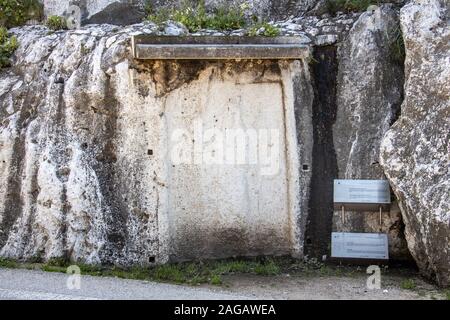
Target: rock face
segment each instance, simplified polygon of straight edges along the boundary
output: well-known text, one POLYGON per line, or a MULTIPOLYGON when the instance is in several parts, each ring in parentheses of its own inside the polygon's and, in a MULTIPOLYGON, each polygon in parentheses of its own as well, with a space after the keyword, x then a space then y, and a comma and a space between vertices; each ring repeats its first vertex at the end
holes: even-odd
POLYGON ((162 61, 139 62, 131 57, 129 39, 133 33, 150 31, 151 25, 141 25, 120 29, 106 25, 50 34, 45 27, 27 27, 13 30, 20 42, 13 68, 0 73, 0 256, 20 259, 63 257, 90 263, 143 264, 201 258, 264 255, 302 255, 303 229, 309 186, 310 172, 298 170, 300 162, 311 165, 311 92, 307 61, 223 62, 188 61, 184 62, 162 61))
POLYGON ((403 68, 392 52, 396 31, 399 27, 398 15, 392 6, 384 5, 377 9, 362 14, 353 26, 345 40, 339 44, 337 52, 332 47, 316 49, 317 70, 314 74, 317 84, 314 108, 316 120, 314 163, 318 167, 312 178, 312 198, 307 237, 311 244, 309 252, 318 257, 329 253, 331 231, 350 232, 385 232, 389 233, 390 257, 397 260, 408 259, 409 255, 403 233, 403 226, 400 212, 395 205, 391 211, 383 214, 383 225, 379 224, 379 214, 368 212, 348 212, 345 224, 341 221, 339 212, 333 217, 333 179, 384 179, 384 173, 378 162, 381 139, 397 117, 402 99, 403 68))
MULTIPOLYGON (((397 12, 390 5, 383 5, 378 9, 362 14, 351 30, 347 39, 339 49, 338 56, 339 65, 337 78, 337 108, 336 121, 333 127, 333 134, 338 170, 338 177, 342 179, 385 179, 384 173, 379 163, 379 149, 382 138, 391 125, 396 119, 403 97, 403 67, 400 62, 396 60, 393 49, 396 44, 396 32, 399 28, 399 21, 397 12)), ((408 256, 406 245, 403 235, 403 227, 399 210, 394 206, 391 212, 383 213, 383 224, 379 225, 379 213, 357 212, 347 214, 345 224, 341 220, 340 213, 335 214, 334 220, 335 230, 347 231, 384 232, 389 234, 390 258, 402 259, 408 256)))
POLYGON ((385 135, 381 148, 381 163, 398 199, 406 226, 406 236, 409 248, 419 267, 424 274, 434 279, 443 286, 450 285, 450 204, 449 200, 450 188, 450 62, 449 58, 450 46, 449 8, 448 1, 429 0, 425 1, 414 1, 401 9, 401 24, 406 46, 406 69, 405 100, 403 104, 400 118, 385 135))
POLYGON ((44 12, 46 16, 53 15, 64 16, 68 16, 72 15, 74 6, 80 9, 82 24, 87 24, 106 23, 120 25, 129 25, 135 23, 141 22, 145 15, 145 0, 98 0, 94 1, 86 0, 42 0, 44 7, 44 12))
MULTIPOLYGON (((149 8, 156 9, 163 7, 176 6, 184 2, 180 0, 170 0, 166 1, 154 0, 100 0, 96 1, 84 0, 43 0, 46 15, 64 15, 68 8, 72 5, 76 5, 82 9, 84 24, 91 23, 98 23, 127 24, 136 23, 141 21, 145 14, 145 8, 147 4, 149 8)), ((220 7, 232 5, 238 6, 245 4, 249 15, 253 14, 261 17, 272 18, 285 18, 291 15, 296 16, 313 8, 319 0, 283 0, 279 1, 271 0, 231 0, 206 0, 205 5, 208 10, 220 7)))

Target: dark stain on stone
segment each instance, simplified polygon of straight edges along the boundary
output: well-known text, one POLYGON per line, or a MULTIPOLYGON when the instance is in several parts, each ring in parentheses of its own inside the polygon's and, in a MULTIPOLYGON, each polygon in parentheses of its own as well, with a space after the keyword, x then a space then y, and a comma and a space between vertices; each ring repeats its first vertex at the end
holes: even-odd
POLYGON ((333 132, 332 127, 336 119, 336 97, 337 69, 336 47, 332 46, 327 46, 323 47, 316 47, 314 51, 314 58, 316 62, 312 63, 310 68, 313 76, 314 97, 313 106, 313 132, 314 138, 312 171, 311 190, 309 204, 309 217, 306 230, 306 242, 305 251, 308 256, 320 258, 324 255, 329 255, 332 228, 333 208, 333 180, 337 177, 338 173, 337 163, 335 151, 333 145, 333 132))
POLYGON ((126 224, 128 216, 128 210, 122 196, 125 193, 123 189, 129 187, 120 180, 121 175, 116 164, 117 160, 115 141, 117 137, 117 114, 119 106, 119 102, 115 99, 115 93, 112 87, 110 78, 108 78, 105 87, 104 98, 100 105, 96 105, 97 109, 108 110, 102 117, 96 117, 94 121, 94 130, 96 133, 96 144, 93 143, 86 147, 86 153, 94 157, 93 168, 96 173, 104 203, 102 210, 106 213, 104 220, 107 225, 106 231, 107 243, 101 255, 103 262, 107 264, 120 260, 122 249, 125 247, 128 237, 126 224))
POLYGON ((16 221, 22 214, 23 209, 22 188, 22 175, 25 156, 25 136, 26 132, 20 130, 27 126, 29 122, 36 118, 36 108, 40 101, 40 95, 36 95, 35 92, 46 92, 36 88, 31 88, 28 90, 25 88, 17 92, 13 98, 18 106, 22 105, 20 112, 16 130, 17 137, 15 138, 13 146, 13 153, 11 161, 11 169, 8 174, 7 187, 8 191, 5 202, 5 210, 3 214, 3 218, 0 224, 0 249, 6 244, 10 232, 16 221))

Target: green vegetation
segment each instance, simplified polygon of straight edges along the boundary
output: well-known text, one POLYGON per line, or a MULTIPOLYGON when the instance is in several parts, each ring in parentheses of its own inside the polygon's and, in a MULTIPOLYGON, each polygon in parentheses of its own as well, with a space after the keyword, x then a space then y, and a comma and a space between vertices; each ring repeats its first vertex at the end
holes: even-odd
MULTIPOLYGON (((196 5, 191 1, 186 1, 178 8, 163 8, 155 11, 148 5, 146 9, 148 13, 147 20, 159 25, 169 20, 183 24, 191 32, 196 32, 202 29, 211 29, 223 31, 229 31, 236 30, 248 27, 245 11, 248 8, 244 5, 238 6, 229 5, 216 8, 213 12, 207 13, 205 6, 204 1, 199 1, 196 5)), ((251 28, 251 32, 257 35, 257 31, 264 27, 264 30, 261 35, 268 36, 276 36, 280 33, 279 29, 267 23, 253 21, 251 28)))
MULTIPOLYGON (((142 267, 124 268, 117 266, 110 267, 102 266, 88 265, 80 263, 75 264, 80 268, 82 274, 97 276, 107 276, 121 278, 140 280, 147 280, 176 283, 181 284, 197 285, 207 283, 214 285, 222 285, 223 281, 222 276, 234 274, 254 274, 264 276, 277 275, 291 263, 281 258, 277 259, 258 259, 235 259, 215 261, 201 261, 185 263, 169 264, 150 267, 142 267)), ((0 267, 6 267, 13 268, 20 267, 30 269, 38 268, 43 271, 65 273, 67 269, 72 263, 63 258, 53 258, 44 264, 21 264, 8 260, 0 260, 0 267)))
POLYGON ((405 64, 404 63, 405 57, 405 47, 402 32, 400 26, 401 25, 398 25, 390 31, 388 35, 389 41, 390 41, 389 52, 391 59, 401 65, 405 64))
POLYGON ((65 18, 64 17, 56 16, 52 15, 54 16, 49 16, 46 22, 46 26, 50 29, 54 31, 60 30, 67 29, 67 22, 65 18))
POLYGON ((275 37, 279 35, 280 34, 280 30, 276 27, 266 22, 261 22, 253 25, 250 29, 248 34, 251 36, 255 36, 260 35, 268 37, 275 37))
POLYGON ((31 20, 41 20, 43 16, 43 5, 37 0, 0 0, 0 26, 8 28, 23 25, 26 21, 31 20))
POLYGON ((416 288, 416 284, 414 280, 412 279, 407 279, 403 281, 402 280, 401 287, 402 289, 413 290, 416 288))
POLYGON ((0 267, 5 268, 16 268, 18 267, 18 263, 10 259, 0 258, 0 267))
POLYGON ((14 52, 18 47, 18 43, 17 38, 13 36, 9 38, 6 28, 2 27, 0 27, 0 69, 10 66, 10 58, 14 52))
POLYGON ((327 0, 326 2, 326 6, 329 13, 334 14, 340 11, 343 12, 357 12, 366 10, 370 5, 378 4, 381 2, 378 0, 327 0))
POLYGON ((190 32, 195 32, 201 29, 232 30, 243 28, 246 24, 244 12, 245 7, 226 6, 217 8, 213 13, 209 14, 206 11, 204 0, 195 5, 190 1, 184 1, 180 8, 164 8, 160 9, 156 12, 148 6, 147 10, 149 14, 146 19, 159 25, 164 22, 170 20, 181 23, 187 27, 190 32))

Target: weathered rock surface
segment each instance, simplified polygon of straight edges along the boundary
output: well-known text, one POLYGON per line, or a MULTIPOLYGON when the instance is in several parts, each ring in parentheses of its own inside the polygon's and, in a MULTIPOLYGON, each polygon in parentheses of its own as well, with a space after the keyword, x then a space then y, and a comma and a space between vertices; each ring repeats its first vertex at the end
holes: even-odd
POLYGON ((46 16, 52 15, 65 16, 69 16, 72 14, 74 6, 78 7, 80 9, 81 17, 81 24, 87 24, 106 23, 120 25, 128 25, 141 22, 145 15, 145 0, 98 0, 94 1, 86 0, 42 0, 44 7, 44 12, 46 16))
POLYGON ((424 274, 434 279, 443 286, 448 286, 450 282, 450 173, 450 37, 449 15, 450 10, 448 1, 427 0, 414 1, 401 9, 401 24, 406 46, 406 74, 405 98, 399 120, 392 126, 385 136, 381 146, 381 164, 398 199, 406 226, 406 236, 409 248, 419 267, 424 274))
POLYGON ((0 73, 0 256, 21 259, 63 257, 90 263, 142 264, 200 258, 215 258, 235 256, 302 254, 302 220, 305 216, 310 172, 298 172, 298 162, 310 163, 310 111, 312 97, 306 61, 222 62, 188 61, 184 62, 160 61, 139 62, 131 58, 130 39, 132 34, 144 32, 157 33, 154 25, 147 24, 121 28, 108 25, 86 27, 80 30, 49 33, 45 27, 26 27, 13 30, 20 43, 12 68, 0 73), (258 144, 257 164, 245 162, 255 158, 254 140, 244 141, 244 163, 221 163, 225 151, 211 141, 211 130, 222 132, 233 128, 266 134, 258 144), (210 162, 190 163, 192 152, 197 160, 203 133, 205 138, 199 154, 210 162), (295 117, 303 123, 297 140, 295 117), (205 132, 197 132, 198 121, 205 132))
MULTIPOLYGON (((402 101, 403 83, 403 67, 393 54, 399 22, 398 15, 392 6, 384 5, 375 11, 362 14, 351 30, 347 39, 342 45, 338 53, 339 66, 337 84, 337 110, 336 121, 333 127, 334 146, 336 154, 338 170, 338 177, 344 179, 385 179, 384 173, 379 163, 379 149, 382 138, 391 125, 396 119, 402 101)), ((379 225, 379 213, 357 212, 348 214, 345 224, 341 220, 340 212, 336 214, 334 218, 336 230, 346 231, 385 232, 389 233, 390 257, 400 259, 407 257, 408 253, 403 233, 403 226, 399 210, 394 207, 391 212, 383 213, 383 224, 379 225)))

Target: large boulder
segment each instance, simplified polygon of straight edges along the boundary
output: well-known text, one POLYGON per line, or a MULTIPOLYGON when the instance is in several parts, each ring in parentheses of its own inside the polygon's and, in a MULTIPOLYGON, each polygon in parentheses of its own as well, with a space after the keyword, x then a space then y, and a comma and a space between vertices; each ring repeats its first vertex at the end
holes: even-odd
MULTIPOLYGON (((399 30, 399 22, 398 13, 392 5, 384 5, 362 14, 351 30, 347 38, 342 44, 338 53, 339 65, 337 79, 337 110, 335 123, 333 127, 334 146, 337 160, 338 177, 342 179, 386 179, 379 163, 379 149, 382 138, 391 125, 396 119, 402 100, 403 84, 403 70, 401 58, 395 52, 396 41, 399 30)), ((348 212, 345 223, 341 220, 339 211, 335 214, 334 225, 335 230, 350 232, 385 232, 389 234, 390 257, 394 259, 410 259, 403 233, 403 223, 398 208, 394 205, 389 212, 383 212, 383 224, 380 225, 378 213, 366 212, 348 212)))
POLYGON ((405 98, 399 119, 386 134, 381 146, 381 164, 399 201, 406 227, 406 236, 409 248, 423 274, 434 279, 442 286, 448 286, 450 282, 450 136, 450 45, 449 8, 448 1, 432 0, 413 1, 401 9, 401 23, 406 49, 406 69, 405 98))
POLYGON ((106 23, 120 25, 127 25, 140 22, 145 16, 145 0, 100 0, 96 1, 80 0, 42 0, 44 7, 44 12, 46 16, 54 15, 63 16, 69 16, 80 13, 81 15, 81 24, 106 23), (79 11, 73 10, 78 7, 79 11))

